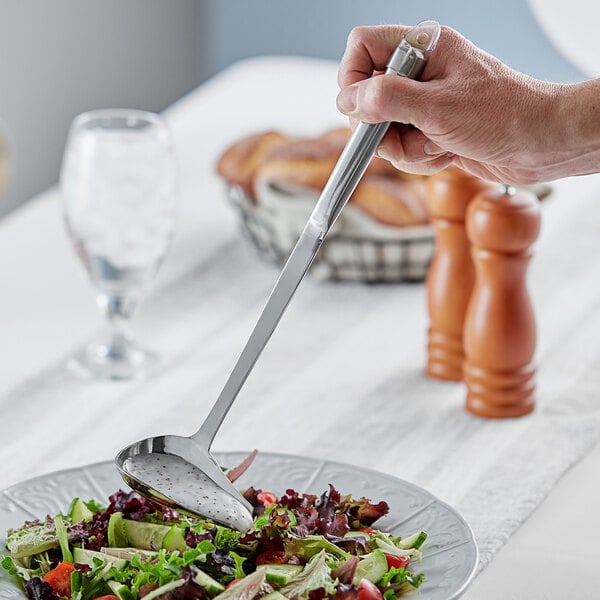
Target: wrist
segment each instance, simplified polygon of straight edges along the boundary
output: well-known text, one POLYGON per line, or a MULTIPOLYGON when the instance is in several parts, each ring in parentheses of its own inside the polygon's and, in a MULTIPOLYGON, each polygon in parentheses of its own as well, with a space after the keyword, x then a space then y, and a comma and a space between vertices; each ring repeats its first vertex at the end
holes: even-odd
POLYGON ((574 84, 551 84, 553 96, 545 125, 547 137, 547 145, 542 173, 545 180, 562 177, 600 172, 600 79, 574 84))

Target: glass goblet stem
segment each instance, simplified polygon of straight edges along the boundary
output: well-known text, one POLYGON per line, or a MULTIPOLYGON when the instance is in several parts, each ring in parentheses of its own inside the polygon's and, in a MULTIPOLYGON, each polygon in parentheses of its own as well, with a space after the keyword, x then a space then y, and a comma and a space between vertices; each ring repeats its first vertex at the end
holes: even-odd
POLYGON ((106 358, 118 360, 124 359, 131 350, 133 342, 133 338, 130 325, 133 314, 137 305, 138 299, 137 294, 129 293, 107 293, 103 292, 98 294, 96 299, 97 305, 101 313, 105 318, 109 326, 110 334, 106 349, 106 358))

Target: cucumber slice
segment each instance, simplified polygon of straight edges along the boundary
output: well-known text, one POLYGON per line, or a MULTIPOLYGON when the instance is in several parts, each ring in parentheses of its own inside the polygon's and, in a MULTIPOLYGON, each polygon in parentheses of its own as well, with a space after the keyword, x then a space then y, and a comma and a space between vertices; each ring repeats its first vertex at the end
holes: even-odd
POLYGON ((115 567, 119 570, 123 569, 127 563, 127 560, 108 555, 101 552, 75 547, 73 553, 74 562, 80 564, 85 564, 90 566, 94 566, 94 559, 98 559, 104 563, 115 567))
POLYGON ((85 504, 80 498, 75 498, 72 503, 71 508, 69 514, 70 519, 73 524, 83 521, 87 522, 91 520, 94 514, 85 504))
POLYGON ((289 564, 265 564, 266 572, 265 576, 268 583, 275 586, 280 587, 285 585, 295 576, 302 572, 304 566, 289 564))
POLYGON ((175 525, 159 525, 155 523, 145 523, 123 518, 123 513, 118 512, 111 515, 108 525, 108 544, 113 548, 125 548, 132 546, 146 550, 159 550, 163 548, 170 551, 179 550, 183 552, 187 547, 183 533, 184 529, 175 525))
POLYGON ((365 555, 361 559, 356 569, 355 576, 352 582, 356 585, 360 584, 361 579, 365 578, 369 580, 373 583, 376 583, 387 573, 388 569, 387 561, 384 554, 381 550, 377 549, 365 555))
POLYGON ((111 515, 108 525, 108 542, 110 547, 128 547, 130 544, 128 537, 125 530, 125 520, 122 512, 116 512, 111 515))
POLYGON ((157 553, 156 551, 139 549, 130 547, 124 548, 114 548, 106 546, 107 547, 101 547, 100 552, 109 556, 120 559, 131 560, 136 555, 138 555, 144 559, 151 559, 156 557, 157 553))
POLYGON ((223 585, 205 573, 200 569, 195 577, 195 581, 201 585, 211 594, 217 594, 221 592, 225 589, 223 585))
POLYGON ((162 548, 171 551, 177 550, 182 551, 187 548, 185 541, 183 528, 175 525, 171 526, 135 521, 123 518, 122 513, 118 512, 111 515, 108 526, 108 542, 111 547, 124 548, 131 546, 141 549, 150 550, 158 550, 162 548))
POLYGON ((120 583, 113 580, 110 580, 106 582, 109 588, 115 595, 119 596, 119 592, 121 589, 126 587, 125 585, 120 583))
POLYGON ((363 531, 350 531, 346 533, 345 533, 343 537, 356 537, 361 536, 368 539, 372 536, 368 533, 363 531))
POLYGON ((134 594, 130 588, 125 585, 120 583, 113 580, 110 580, 106 582, 109 588, 113 594, 117 596, 121 600, 137 600, 137 594, 134 594))
POLYGON ((128 545, 138 548, 150 550, 160 550, 163 546, 163 540, 172 527, 168 526, 123 519, 123 524, 125 536, 128 541, 128 545))
POLYGON ((395 543, 398 548, 403 549, 409 549, 413 548, 417 549, 420 548, 427 538, 427 534, 421 530, 420 532, 416 533, 411 536, 404 538, 399 541, 395 543))
POLYGON ((161 547, 169 551, 173 551, 177 550, 182 552, 186 550, 187 546, 184 535, 184 528, 174 525, 167 531, 167 532, 164 536, 161 547))

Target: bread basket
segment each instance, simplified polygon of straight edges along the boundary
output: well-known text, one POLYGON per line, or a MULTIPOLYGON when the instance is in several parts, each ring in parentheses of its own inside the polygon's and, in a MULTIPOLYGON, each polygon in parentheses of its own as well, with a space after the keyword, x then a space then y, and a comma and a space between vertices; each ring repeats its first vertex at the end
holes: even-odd
MULTIPOLYGON (((409 281, 422 281, 425 277, 434 251, 434 234, 431 226, 393 227, 384 225, 371 219, 354 206, 348 205, 341 215, 319 251, 311 268, 311 275, 318 278, 340 281, 358 281, 371 283, 409 281)), ((257 202, 249 197, 241 187, 233 185, 227 186, 227 196, 238 214, 243 231, 261 258, 280 266, 285 262, 309 217, 316 200, 315 193, 305 189, 295 188, 282 188, 266 184, 257 191, 257 202)))

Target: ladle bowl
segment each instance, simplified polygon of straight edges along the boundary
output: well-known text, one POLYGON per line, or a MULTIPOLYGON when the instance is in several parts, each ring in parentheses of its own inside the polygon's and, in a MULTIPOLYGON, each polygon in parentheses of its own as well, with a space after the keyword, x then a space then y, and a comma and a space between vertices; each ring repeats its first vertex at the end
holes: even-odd
POLYGON ((195 515, 199 515, 246 533, 253 525, 252 506, 237 490, 208 451, 192 437, 168 435, 141 440, 120 451, 115 460, 125 482, 136 491, 161 505, 195 515))

